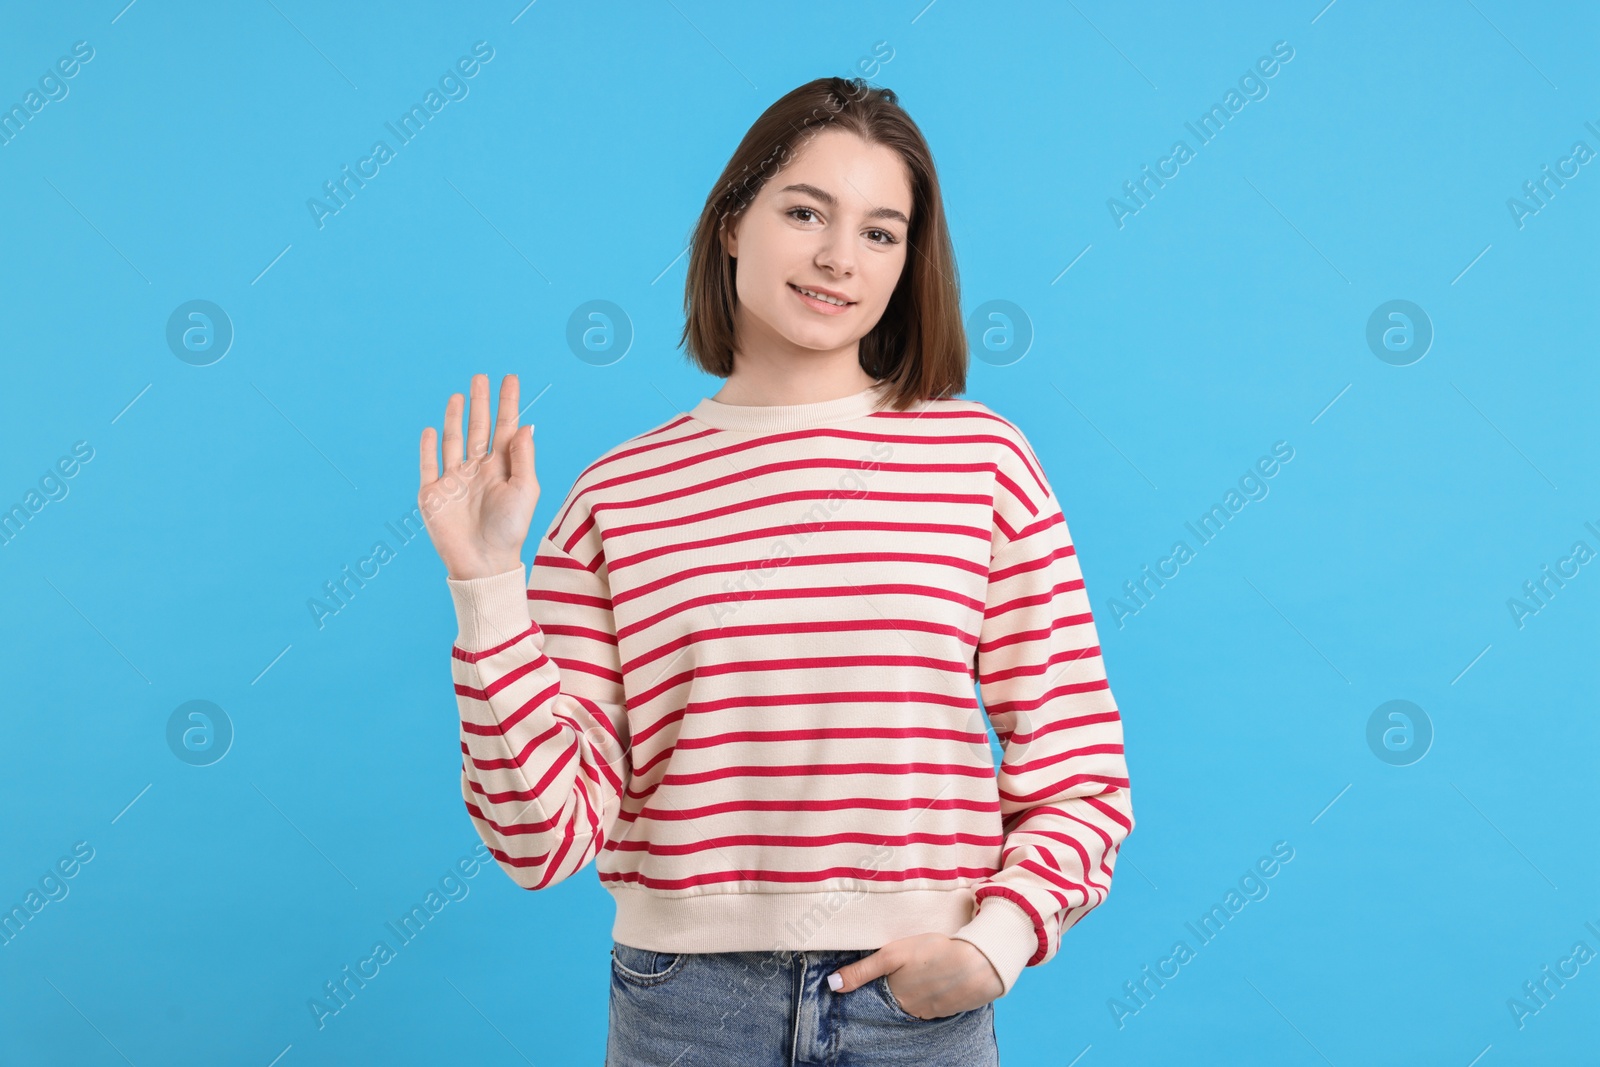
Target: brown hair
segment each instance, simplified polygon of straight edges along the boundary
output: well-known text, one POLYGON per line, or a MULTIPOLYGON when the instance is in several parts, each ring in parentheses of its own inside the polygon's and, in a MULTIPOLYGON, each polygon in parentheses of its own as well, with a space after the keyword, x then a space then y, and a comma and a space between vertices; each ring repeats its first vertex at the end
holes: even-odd
POLYGON ((773 103, 746 132, 707 199, 692 236, 684 305, 686 318, 680 342, 693 362, 706 372, 726 379, 733 371, 734 312, 737 304, 733 262, 720 239, 766 184, 802 147, 824 129, 836 127, 898 152, 910 172, 913 197, 906 266, 880 321, 859 342, 860 367, 875 378, 890 380, 888 405, 902 411, 919 400, 964 393, 968 354, 960 307, 957 271, 933 159, 922 133, 888 88, 874 88, 861 78, 824 77, 802 85, 773 103))

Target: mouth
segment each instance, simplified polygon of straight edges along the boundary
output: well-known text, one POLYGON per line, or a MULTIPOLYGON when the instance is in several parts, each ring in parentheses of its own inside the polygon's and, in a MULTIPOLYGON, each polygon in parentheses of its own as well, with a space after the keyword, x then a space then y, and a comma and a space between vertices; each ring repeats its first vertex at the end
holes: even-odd
POLYGON ((808 307, 831 314, 841 313, 856 305, 856 302, 847 300, 837 295, 823 291, 797 286, 792 283, 788 283, 790 287, 808 307))

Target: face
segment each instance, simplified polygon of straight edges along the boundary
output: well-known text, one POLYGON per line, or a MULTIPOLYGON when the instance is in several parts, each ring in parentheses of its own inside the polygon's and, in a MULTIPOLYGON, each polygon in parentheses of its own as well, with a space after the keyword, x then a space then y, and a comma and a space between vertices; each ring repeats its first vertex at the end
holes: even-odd
POLYGON ((880 145, 870 145, 851 132, 828 128, 806 142, 783 169, 767 181, 724 242, 736 262, 735 346, 739 352, 818 353, 856 352, 859 339, 869 333, 882 316, 905 267, 913 198, 909 172, 897 152, 880 145), (800 293, 804 288, 847 301, 844 307, 800 293))

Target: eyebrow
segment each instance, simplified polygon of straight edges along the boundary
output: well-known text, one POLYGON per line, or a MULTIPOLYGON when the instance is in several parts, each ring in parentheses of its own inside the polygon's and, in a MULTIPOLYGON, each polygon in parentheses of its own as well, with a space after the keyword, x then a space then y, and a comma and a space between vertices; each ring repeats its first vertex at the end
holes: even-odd
MULTIPOLYGON (((827 191, 807 183, 798 183, 785 186, 779 192, 796 192, 808 195, 822 202, 830 208, 838 206, 837 198, 827 191)), ((888 207, 877 207, 868 212, 867 217, 875 219, 890 219, 897 220, 909 226, 909 219, 899 210, 888 207)))

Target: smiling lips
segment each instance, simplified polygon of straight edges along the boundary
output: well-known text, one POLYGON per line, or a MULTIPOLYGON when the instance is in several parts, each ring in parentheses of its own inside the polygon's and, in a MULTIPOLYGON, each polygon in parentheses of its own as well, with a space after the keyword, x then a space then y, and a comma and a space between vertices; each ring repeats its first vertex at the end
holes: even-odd
POLYGON ((854 306, 855 302, 821 290, 805 288, 788 283, 805 305, 824 314, 840 314, 854 306))

